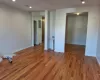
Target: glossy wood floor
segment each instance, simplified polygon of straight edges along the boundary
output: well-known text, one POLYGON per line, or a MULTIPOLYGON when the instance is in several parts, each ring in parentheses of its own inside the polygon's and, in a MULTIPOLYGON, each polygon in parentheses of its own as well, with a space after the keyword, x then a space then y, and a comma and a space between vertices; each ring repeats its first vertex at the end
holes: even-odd
POLYGON ((37 46, 33 48, 33 47, 17 52, 17 56, 13 58, 13 62, 12 64, 8 63, 9 62, 5 60, 1 63, 0 64, 0 80, 100 80, 100 69, 98 64, 96 60, 96 58, 92 57, 85 57, 84 54, 84 47, 80 48, 82 47, 79 46, 67 45, 67 48, 66 52, 64 54, 60 53, 55 53, 51 51, 45 51, 43 50, 43 46, 41 45, 42 46, 37 46), (79 51, 77 50, 80 49, 79 51), (69 46, 69 49, 68 47, 69 46))

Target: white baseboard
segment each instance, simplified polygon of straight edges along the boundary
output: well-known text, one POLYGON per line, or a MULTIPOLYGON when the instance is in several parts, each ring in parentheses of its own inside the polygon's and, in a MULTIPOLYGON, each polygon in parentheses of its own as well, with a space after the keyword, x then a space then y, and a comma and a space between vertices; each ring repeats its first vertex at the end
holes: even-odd
POLYGON ((100 67, 100 61, 97 56, 96 58, 99 65, 100 67))
POLYGON ((86 54, 86 53, 85 51, 85 56, 97 57, 95 56, 97 55, 90 55, 86 54))
POLYGON ((3 55, 4 58, 10 57, 13 58, 13 56, 16 56, 16 54, 6 54, 8 55, 3 55))
POLYGON ((28 47, 21 48, 15 51, 10 53, 0 55, 4 57, 4 58, 9 57, 13 58, 12 57, 17 55, 15 53, 17 52, 28 48, 32 46, 28 46, 28 47))

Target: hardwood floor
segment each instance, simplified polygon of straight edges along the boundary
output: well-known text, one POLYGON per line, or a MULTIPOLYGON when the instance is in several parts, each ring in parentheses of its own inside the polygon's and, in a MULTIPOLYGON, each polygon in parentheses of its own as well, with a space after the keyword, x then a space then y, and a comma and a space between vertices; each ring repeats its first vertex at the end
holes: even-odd
POLYGON ((68 52, 74 53, 84 54, 83 55, 85 54, 85 46, 83 45, 78 45, 70 44, 66 44, 65 47, 65 52, 66 52, 70 53, 68 52))
POLYGON ((79 51, 76 49, 79 47, 75 48, 74 47, 74 51, 71 51, 70 47, 64 54, 60 53, 55 53, 51 51, 45 51, 43 50, 43 46, 41 45, 42 46, 31 47, 27 49, 17 52, 18 55, 13 58, 13 63, 11 64, 6 60, 5 60, 1 63, 0 64, 0 80, 100 80, 100 69, 95 57, 85 57, 84 54, 83 48, 79 51))

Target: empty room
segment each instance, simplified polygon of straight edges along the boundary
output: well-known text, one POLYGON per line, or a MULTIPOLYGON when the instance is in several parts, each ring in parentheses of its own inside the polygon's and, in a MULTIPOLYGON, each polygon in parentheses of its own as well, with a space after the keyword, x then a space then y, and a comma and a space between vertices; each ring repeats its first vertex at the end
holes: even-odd
POLYGON ((100 0, 0 0, 0 80, 100 80, 100 0))

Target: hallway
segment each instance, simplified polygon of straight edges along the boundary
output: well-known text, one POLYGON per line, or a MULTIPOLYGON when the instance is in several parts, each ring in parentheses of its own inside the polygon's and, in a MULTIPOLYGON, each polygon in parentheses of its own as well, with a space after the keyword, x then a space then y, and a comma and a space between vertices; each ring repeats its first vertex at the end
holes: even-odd
MULTIPOLYGON (((39 45, 41 46, 31 47, 30 48, 17 52, 16 54, 18 55, 13 58, 13 63, 11 64, 7 63, 9 62, 5 60, 1 63, 0 64, 0 80, 99 80, 100 78, 100 69, 98 64, 96 60, 96 58, 92 57, 86 57, 82 54, 84 53, 80 51, 80 54, 78 54, 74 51, 68 52, 65 53, 65 54, 53 52, 51 51, 44 51, 43 49, 43 45, 39 45), (74 53, 75 52, 75 55, 74 53)), ((70 48, 69 50, 71 50, 70 48)))

